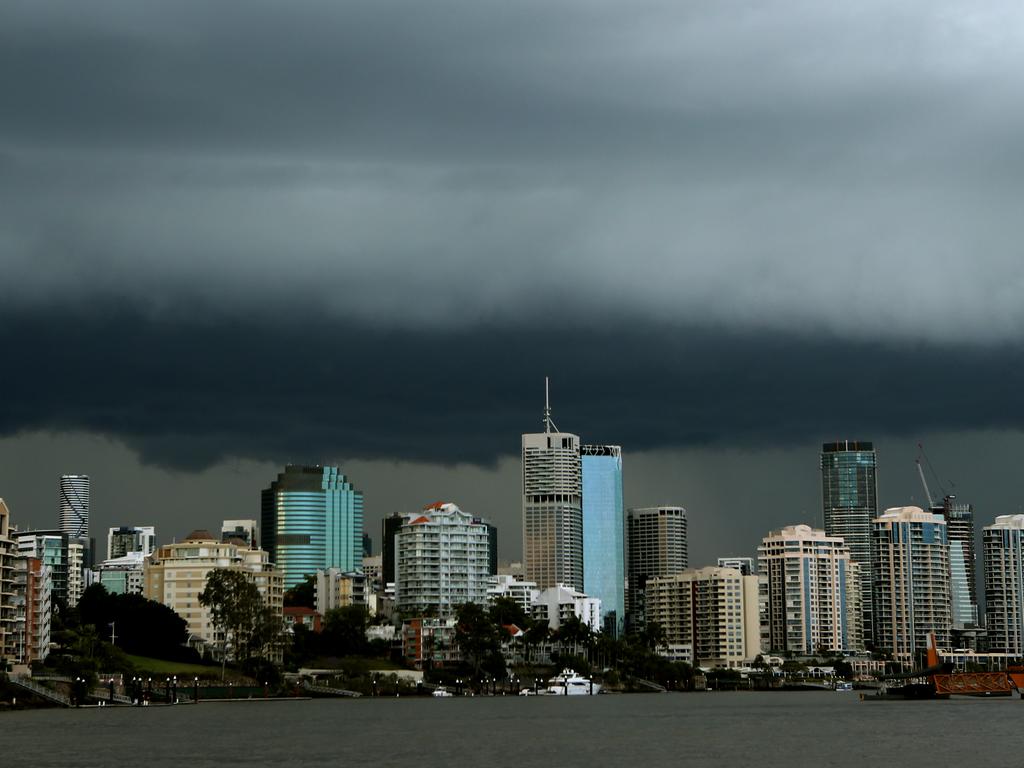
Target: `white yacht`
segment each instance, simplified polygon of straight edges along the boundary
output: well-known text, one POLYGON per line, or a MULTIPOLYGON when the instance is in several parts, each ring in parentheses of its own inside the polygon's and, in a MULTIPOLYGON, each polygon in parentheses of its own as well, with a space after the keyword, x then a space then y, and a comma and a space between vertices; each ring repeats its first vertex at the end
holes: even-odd
POLYGON ((597 695, 602 687, 588 678, 581 676, 574 669, 566 668, 548 681, 548 686, 543 693, 547 695, 597 695))
POLYGON ((432 696, 438 698, 449 697, 453 697, 453 694, 443 686, 439 686, 432 692, 432 696))

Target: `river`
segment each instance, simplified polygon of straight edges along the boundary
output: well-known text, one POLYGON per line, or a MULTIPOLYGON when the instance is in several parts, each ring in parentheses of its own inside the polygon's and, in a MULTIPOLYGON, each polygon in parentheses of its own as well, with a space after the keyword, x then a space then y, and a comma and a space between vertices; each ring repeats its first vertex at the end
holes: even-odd
POLYGON ((327 700, 282 702, 206 703, 171 707, 17 711, 0 715, 2 767, 69 768, 140 766, 147 768, 243 768, 323 766, 500 766, 566 768, 616 765, 643 768, 662 766, 745 766, 799 768, 806 766, 965 766, 1014 766, 1022 764, 1024 701, 1013 699, 955 699, 947 701, 860 702, 854 693, 809 692, 748 692, 580 697, 530 697, 327 700))

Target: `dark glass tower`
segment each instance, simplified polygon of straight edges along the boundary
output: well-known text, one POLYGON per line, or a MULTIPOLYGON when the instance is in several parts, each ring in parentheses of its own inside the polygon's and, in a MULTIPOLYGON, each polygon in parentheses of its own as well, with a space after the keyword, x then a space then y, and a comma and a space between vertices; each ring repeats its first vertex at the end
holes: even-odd
POLYGON ((362 562, 363 496, 336 466, 288 466, 262 494, 261 532, 263 548, 269 553, 271 561, 283 572, 285 590, 301 583, 305 577, 319 569, 338 568, 344 571, 360 571, 362 562))
POLYGON ((394 513, 382 520, 382 541, 381 545, 382 563, 381 588, 385 588, 387 583, 396 583, 395 552, 395 536, 403 524, 405 518, 400 513, 394 513))
POLYGON ((878 515, 877 499, 876 456, 872 443, 845 440, 823 444, 820 459, 822 478, 823 518, 826 535, 842 537, 850 550, 851 558, 860 565, 861 597, 864 639, 866 643, 873 639, 873 619, 872 596, 873 564, 871 540, 872 522, 878 515))

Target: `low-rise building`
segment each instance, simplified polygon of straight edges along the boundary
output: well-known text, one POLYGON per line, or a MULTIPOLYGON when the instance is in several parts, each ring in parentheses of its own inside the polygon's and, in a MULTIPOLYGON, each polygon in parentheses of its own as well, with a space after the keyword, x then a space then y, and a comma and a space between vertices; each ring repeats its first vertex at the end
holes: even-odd
POLYGON ((744 576, 738 569, 707 567, 701 569, 685 571, 677 575, 649 579, 646 584, 647 620, 658 624, 664 632, 667 646, 676 654, 683 654, 687 645, 692 649, 693 663, 703 666, 737 668, 756 657, 760 650, 760 630, 758 610, 758 576, 744 576))
POLYGON ((223 569, 241 572, 257 587, 265 603, 277 616, 279 622, 283 622, 283 575, 269 561, 268 553, 259 549, 250 549, 232 542, 220 542, 211 532, 201 530, 192 532, 184 541, 159 547, 146 562, 144 573, 144 596, 165 604, 187 621, 189 633, 208 644, 213 651, 220 649, 218 633, 212 622, 208 608, 200 604, 199 596, 205 588, 208 575, 215 570, 223 569))
POLYGON ((535 619, 547 621, 550 629, 558 630, 562 623, 572 616, 576 617, 593 632, 602 630, 601 603, 599 599, 590 597, 566 585, 559 585, 540 591, 534 599, 531 610, 535 619))
POLYGON ((93 571, 93 582, 102 584, 110 594, 143 594, 144 588, 144 576, 145 556, 143 551, 132 551, 122 556, 106 560, 96 565, 93 571))
POLYGON ((303 606, 283 607, 283 612, 285 629, 289 631, 293 630, 297 626, 303 626, 307 631, 318 633, 322 631, 322 622, 323 616, 317 610, 303 606))
POLYGON ((493 584, 487 590, 488 601, 492 603, 499 598, 507 598, 517 603, 528 616, 532 613, 532 607, 540 593, 535 582, 520 580, 513 576, 505 574, 499 574, 493 578, 493 584))
POLYGON ((456 639, 456 619, 451 617, 445 618, 421 617, 404 621, 401 632, 403 655, 406 661, 417 669, 435 668, 457 663, 462 660, 461 652, 456 639))
POLYGON ((365 575, 361 573, 355 572, 344 572, 336 568, 324 570, 318 570, 315 575, 316 610, 322 615, 326 615, 328 611, 353 605, 366 605, 365 575))

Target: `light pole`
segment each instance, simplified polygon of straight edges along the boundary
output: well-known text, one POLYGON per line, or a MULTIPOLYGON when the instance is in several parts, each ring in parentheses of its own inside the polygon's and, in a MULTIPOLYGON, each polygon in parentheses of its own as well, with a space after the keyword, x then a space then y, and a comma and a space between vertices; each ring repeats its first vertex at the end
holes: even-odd
POLYGON ((194 699, 195 703, 199 703, 199 693, 198 676, 194 676, 194 699))

